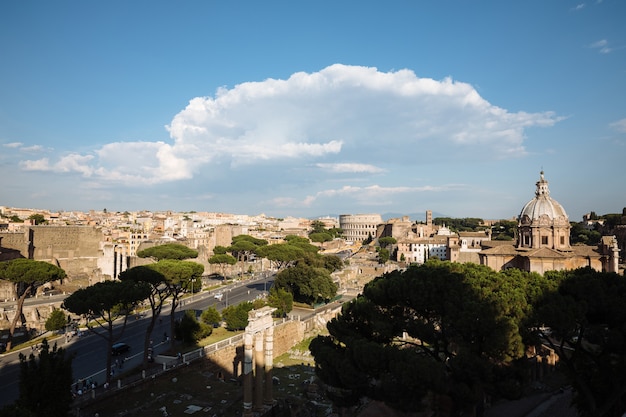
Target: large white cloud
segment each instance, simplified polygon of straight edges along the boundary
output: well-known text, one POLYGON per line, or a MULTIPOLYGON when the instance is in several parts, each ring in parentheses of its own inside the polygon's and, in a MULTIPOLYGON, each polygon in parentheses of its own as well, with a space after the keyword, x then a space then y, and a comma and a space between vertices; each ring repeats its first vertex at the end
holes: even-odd
POLYGON ((23 161, 24 169, 76 172, 88 177, 133 184, 141 183, 150 184, 189 179, 199 174, 209 177, 225 170, 244 170, 259 165, 270 176, 278 165, 282 168, 281 179, 290 180, 283 174, 290 169, 296 171, 303 166, 310 168, 303 175, 310 177, 316 172, 321 175, 378 175, 392 171, 394 165, 411 165, 427 158, 465 159, 482 158, 487 152, 491 157, 506 158, 524 155, 524 133, 526 128, 551 126, 559 120, 553 113, 510 112, 489 103, 469 84, 446 79, 440 81, 419 77, 411 70, 383 72, 375 68, 335 64, 314 73, 296 73, 285 80, 274 79, 243 83, 230 88, 220 88, 214 96, 193 98, 168 126, 172 142, 117 142, 108 144, 88 155, 68 154, 52 164, 47 160, 23 161))

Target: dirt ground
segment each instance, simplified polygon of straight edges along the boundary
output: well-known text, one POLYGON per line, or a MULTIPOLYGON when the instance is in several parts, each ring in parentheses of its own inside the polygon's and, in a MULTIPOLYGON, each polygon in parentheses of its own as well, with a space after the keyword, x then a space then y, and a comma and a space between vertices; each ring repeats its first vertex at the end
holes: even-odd
MULTIPOLYGON (((77 413, 81 417, 92 417, 97 415, 101 417, 144 416, 181 416, 192 415, 218 417, 242 416, 243 407, 243 388, 238 380, 222 381, 218 378, 219 369, 213 369, 207 360, 203 363, 197 362, 180 368, 129 389, 121 391, 108 398, 86 406, 77 413)), ((274 397, 281 409, 311 407, 309 399, 316 398, 321 412, 305 413, 311 416, 324 415, 330 404, 311 391, 315 391, 315 384, 309 383, 314 375, 313 368, 307 364, 294 365, 281 367, 279 363, 274 368, 272 373, 278 380, 273 389, 274 397)))

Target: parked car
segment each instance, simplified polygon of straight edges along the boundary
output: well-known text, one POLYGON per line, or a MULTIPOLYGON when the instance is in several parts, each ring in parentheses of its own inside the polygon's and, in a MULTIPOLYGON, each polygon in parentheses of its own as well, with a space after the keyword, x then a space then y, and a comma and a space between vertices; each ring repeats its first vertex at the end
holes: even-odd
POLYGON ((111 350, 112 355, 116 356, 129 351, 130 350, 130 346, 125 343, 122 342, 112 345, 112 352, 111 350))

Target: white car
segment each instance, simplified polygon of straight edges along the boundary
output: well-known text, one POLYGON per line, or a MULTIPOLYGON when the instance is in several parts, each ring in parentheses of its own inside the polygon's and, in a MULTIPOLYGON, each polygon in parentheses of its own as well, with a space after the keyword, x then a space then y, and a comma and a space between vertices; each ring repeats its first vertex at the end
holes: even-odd
POLYGON ((219 292, 214 295, 214 298, 221 301, 223 297, 223 294, 220 292, 219 292))

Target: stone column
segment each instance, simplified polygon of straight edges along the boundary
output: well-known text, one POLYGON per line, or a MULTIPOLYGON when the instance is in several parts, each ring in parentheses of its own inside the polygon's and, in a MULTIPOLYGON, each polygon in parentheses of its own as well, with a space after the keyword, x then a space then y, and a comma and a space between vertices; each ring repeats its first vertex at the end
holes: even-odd
POLYGON ((272 376, 273 360, 273 333, 274 329, 271 325, 265 332, 265 388, 264 401, 266 405, 273 405, 273 381, 272 376))
POLYGON ((253 333, 246 331, 244 338, 244 363, 243 388, 244 392, 243 405, 243 417, 251 417, 252 415, 252 355, 253 333))
POLYGON ((264 371, 263 332, 262 331, 255 333, 254 348, 255 375, 254 378, 254 410, 263 410, 263 375, 264 371))

